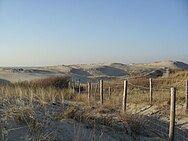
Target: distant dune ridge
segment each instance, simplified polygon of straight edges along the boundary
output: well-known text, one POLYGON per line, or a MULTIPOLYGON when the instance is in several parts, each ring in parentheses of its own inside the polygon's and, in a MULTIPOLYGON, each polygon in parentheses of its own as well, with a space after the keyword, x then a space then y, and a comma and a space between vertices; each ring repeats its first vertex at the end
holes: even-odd
POLYGON ((181 62, 177 61, 173 61, 167 60, 169 61, 162 61, 156 62, 145 64, 137 64, 142 66, 143 65, 146 67, 161 68, 166 67, 170 69, 176 69, 187 70, 188 68, 188 64, 181 62))
POLYGON ((176 61, 161 61, 157 62, 141 64, 133 64, 111 63, 89 64, 67 65, 51 66, 47 67, 35 68, 1 68, 0 71, 0 79, 1 83, 6 82, 4 81, 11 82, 37 79, 51 77, 49 76, 66 75, 71 76, 74 80, 78 80, 79 79, 84 82, 96 80, 101 78, 106 79, 114 79, 126 77, 134 75, 142 75, 161 76, 164 74, 167 69, 172 70, 188 70, 188 64, 182 62, 176 61))

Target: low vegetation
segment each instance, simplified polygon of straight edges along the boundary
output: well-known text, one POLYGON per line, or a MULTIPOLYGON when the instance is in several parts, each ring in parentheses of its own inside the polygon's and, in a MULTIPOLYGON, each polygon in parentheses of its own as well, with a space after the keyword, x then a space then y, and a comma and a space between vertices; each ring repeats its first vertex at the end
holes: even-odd
POLYGON ((37 88, 46 88, 51 87, 59 89, 67 89, 70 81, 70 78, 66 76, 52 76, 52 77, 41 79, 34 80, 30 81, 25 81, 14 83, 13 85, 17 87, 24 87, 28 88, 26 87, 37 88))
MULTIPOLYGON (((102 140, 102 133, 108 136, 113 133, 121 136, 122 132, 124 136, 120 138, 124 139, 129 137, 136 141, 141 132, 143 133, 143 124, 144 122, 143 117, 136 113, 127 112, 126 114, 121 114, 122 97, 123 89, 123 80, 118 80, 104 83, 104 93, 105 97, 103 106, 99 102, 99 93, 97 84, 93 84, 90 100, 88 98, 87 91, 87 85, 83 86, 83 90, 81 95, 78 95, 69 84, 71 78, 58 76, 59 77, 52 77, 45 79, 24 82, 20 82, 0 87, 0 108, 1 128, 0 132, 1 136, 0 140, 6 140, 13 137, 13 134, 23 135, 24 140, 48 141, 46 140, 82 140, 82 131, 88 134, 88 128, 91 134, 89 141, 90 140, 102 140), (69 132, 65 137, 63 133, 65 125, 77 129, 79 126, 80 133, 77 131, 72 135, 68 137, 69 132), (110 93, 109 91, 109 87, 111 87, 110 93), (60 134, 59 131, 63 131, 60 134), (60 125, 64 126, 60 127, 60 125)), ((172 86, 177 86, 178 92, 177 96, 178 98, 178 104, 184 103, 184 79, 188 77, 188 71, 178 71, 170 74, 169 78, 157 78, 153 80, 154 98, 154 104, 159 106, 164 106, 164 103, 169 105, 169 91, 166 89, 172 86)), ((142 78, 128 79, 129 84, 128 97, 128 106, 135 104, 137 105, 145 103, 149 105, 148 89, 141 89, 149 87, 149 84, 146 77, 142 78), (137 86, 143 86, 141 87, 135 87, 137 86)), ((16 138, 21 140, 20 136, 16 138)))

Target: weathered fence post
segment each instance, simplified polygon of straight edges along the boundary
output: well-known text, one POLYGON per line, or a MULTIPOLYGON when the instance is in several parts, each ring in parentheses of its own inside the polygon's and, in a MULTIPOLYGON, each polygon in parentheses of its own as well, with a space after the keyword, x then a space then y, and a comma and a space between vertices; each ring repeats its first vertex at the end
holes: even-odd
POLYGON ((93 91, 93 85, 90 81, 90 95, 92 95, 93 91))
POLYGON ((71 89, 71 81, 68 81, 68 89, 71 89))
POLYGON ((185 96, 185 113, 188 114, 188 80, 187 78, 186 83, 185 96))
POLYGON ((73 94, 75 94, 75 83, 76 82, 72 81, 72 86, 73 94))
POLYGON ((176 106, 176 89, 175 88, 171 88, 171 96, 170 111, 170 118, 169 133, 169 141, 174 141, 174 137, 175 123, 175 116, 176 108, 175 110, 176 106))
POLYGON ((100 80, 100 102, 102 106, 103 104, 103 80, 100 80))
POLYGON ((88 82, 88 102, 90 102, 91 90, 91 82, 88 82))
POLYGON ((108 89, 109 93, 109 97, 111 97, 111 89, 110 85, 108 89))
POLYGON ((152 78, 149 78, 150 90, 150 105, 154 104, 153 103, 153 96, 152 83, 152 78))
POLYGON ((127 96, 128 90, 128 82, 126 79, 124 82, 123 98, 122 109, 123 114, 124 112, 125 114, 126 110, 127 96))
POLYGON ((81 93, 81 87, 80 80, 79 78, 78 87, 78 92, 80 96, 81 93))
POLYGON ((96 100, 96 96, 98 88, 98 83, 95 83, 95 87, 94 96, 94 100, 96 100))

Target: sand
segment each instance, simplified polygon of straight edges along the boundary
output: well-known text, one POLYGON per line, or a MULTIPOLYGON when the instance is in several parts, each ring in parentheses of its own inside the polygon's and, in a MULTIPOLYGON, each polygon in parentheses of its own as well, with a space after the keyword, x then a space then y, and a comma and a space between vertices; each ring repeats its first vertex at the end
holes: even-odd
POLYGON ((18 68, 20 69, 11 68, 7 69, 3 68, 0 69, 0 76, 1 82, 4 81, 16 82, 17 81, 30 80, 44 78, 57 75, 67 75, 72 76, 74 80, 82 79, 80 80, 83 82, 91 81, 95 81, 99 78, 110 79, 123 78, 127 77, 131 75, 158 75, 157 71, 160 72, 160 76, 164 74, 166 68, 173 69, 183 69, 188 70, 188 65, 182 62, 174 61, 160 61, 162 62, 157 62, 145 64, 127 64, 129 65, 118 63, 107 63, 95 64, 63 65, 46 67, 36 68, 18 68))

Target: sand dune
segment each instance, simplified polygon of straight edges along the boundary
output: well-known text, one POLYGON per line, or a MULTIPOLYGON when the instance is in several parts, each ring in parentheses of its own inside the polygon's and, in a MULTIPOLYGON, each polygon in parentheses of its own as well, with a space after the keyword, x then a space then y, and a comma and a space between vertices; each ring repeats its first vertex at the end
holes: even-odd
POLYGON ((28 80, 44 78, 51 76, 58 75, 68 75, 72 76, 76 80, 81 78, 83 82, 85 81, 94 80, 97 78, 112 79, 122 77, 126 77, 130 75, 134 75, 138 74, 140 75, 144 75, 151 74, 149 75, 159 76, 163 75, 163 74, 167 68, 172 70, 177 69, 184 70, 188 70, 188 64, 182 62, 174 61, 158 61, 160 62, 156 62, 144 64, 129 64, 113 63, 109 63, 103 64, 105 63, 95 64, 88 64, 68 65, 64 65, 54 66, 39 68, 1 68, 0 71, 0 79, 7 81, 13 82, 17 81, 28 80))
POLYGON ((168 61, 160 61, 151 63, 143 64, 137 64, 131 65, 137 67, 155 68, 157 69, 162 68, 177 69, 188 69, 188 64, 182 62, 176 61, 166 60, 168 61))

